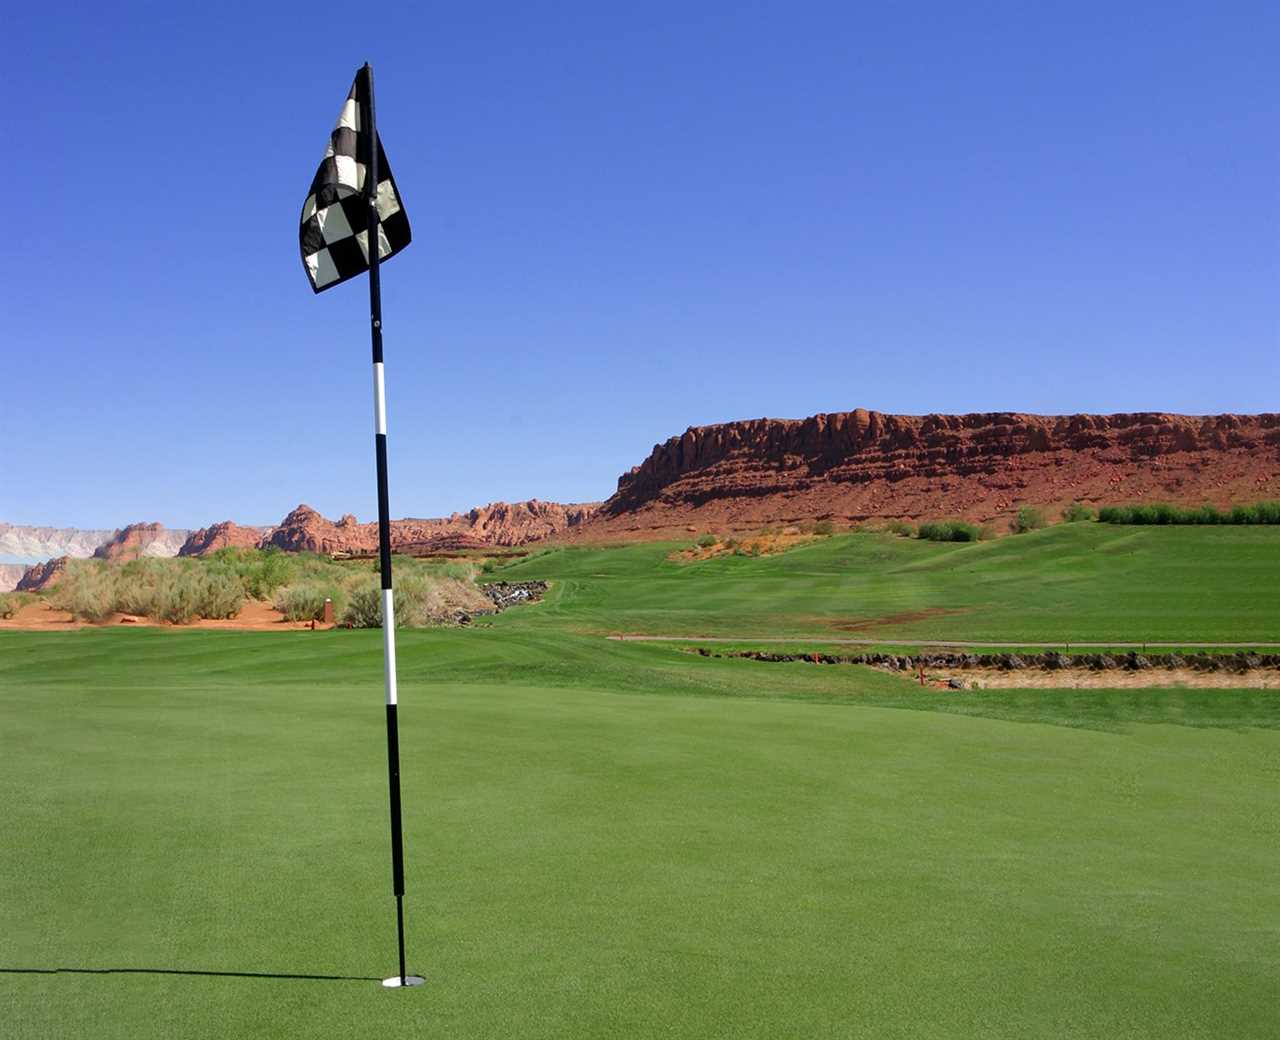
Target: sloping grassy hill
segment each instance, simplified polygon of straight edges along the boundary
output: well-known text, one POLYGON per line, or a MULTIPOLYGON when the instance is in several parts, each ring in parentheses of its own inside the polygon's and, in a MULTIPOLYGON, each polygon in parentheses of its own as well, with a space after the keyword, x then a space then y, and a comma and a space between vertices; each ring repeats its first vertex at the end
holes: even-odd
POLYGON ((952 639, 1003 642, 1236 642, 1280 640, 1280 529, 1260 527, 1183 528, 1169 527, 1122 528, 1083 522, 978 544, 936 543, 869 533, 838 535, 780 555, 758 558, 726 556, 689 564, 669 561, 672 544, 638 544, 612 548, 567 548, 541 554, 497 572, 507 579, 549 578, 559 583, 557 594, 534 614, 508 615, 502 622, 516 626, 547 625, 580 631, 749 637, 783 636, 952 639))

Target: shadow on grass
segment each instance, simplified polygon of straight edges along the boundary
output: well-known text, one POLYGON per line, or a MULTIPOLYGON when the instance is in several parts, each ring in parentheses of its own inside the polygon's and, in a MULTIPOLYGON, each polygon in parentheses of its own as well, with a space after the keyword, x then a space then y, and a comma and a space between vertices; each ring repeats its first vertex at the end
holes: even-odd
POLYGON ((67 967, 45 968, 14 968, 0 967, 0 974, 92 974, 96 975, 119 974, 173 975, 188 976, 300 980, 341 981, 382 981, 375 977, 349 976, 321 974, 304 974, 227 971, 170 969, 162 968, 73 968, 67 967))

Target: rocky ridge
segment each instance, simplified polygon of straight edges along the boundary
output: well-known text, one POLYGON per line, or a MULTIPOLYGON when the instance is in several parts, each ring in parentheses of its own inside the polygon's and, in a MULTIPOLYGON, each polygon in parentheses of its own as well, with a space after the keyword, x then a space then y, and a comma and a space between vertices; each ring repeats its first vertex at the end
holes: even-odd
POLYGON ((255 548, 273 534, 276 528, 238 525, 229 519, 192 532, 177 551, 177 555, 183 557, 204 556, 224 548, 255 548))
POLYGON ((955 517, 982 522, 1009 516, 1024 504, 1054 508, 1072 501, 1115 503, 1161 500, 1184 504, 1210 503, 1222 506, 1280 495, 1280 414, 1191 416, 1162 413, 1050 416, 1015 413, 903 416, 860 409, 797 420, 759 419, 694 428, 655 447, 647 459, 619 479, 617 492, 602 505, 587 529, 593 536, 642 536, 691 527, 745 530, 765 524, 806 519, 932 518, 955 517))
POLYGON ((134 523, 116 532, 113 536, 97 547, 92 554, 94 558, 111 560, 132 559, 143 557, 171 557, 176 555, 191 533, 185 530, 169 530, 159 523, 134 523))
MULTIPOLYGON (((392 549, 401 552, 437 552, 471 548, 512 547, 547 538, 583 525, 597 509, 595 504, 561 504, 535 500, 517 503, 496 503, 439 519, 406 519, 391 521, 392 549)), ((361 523, 350 513, 333 522, 305 503, 292 510, 262 543, 288 551, 337 552, 364 554, 376 552, 378 545, 377 522, 361 523)))
POLYGON ((70 558, 66 556, 61 556, 45 562, 33 565, 26 570, 16 586, 16 591, 40 591, 50 587, 58 581, 66 571, 70 558))

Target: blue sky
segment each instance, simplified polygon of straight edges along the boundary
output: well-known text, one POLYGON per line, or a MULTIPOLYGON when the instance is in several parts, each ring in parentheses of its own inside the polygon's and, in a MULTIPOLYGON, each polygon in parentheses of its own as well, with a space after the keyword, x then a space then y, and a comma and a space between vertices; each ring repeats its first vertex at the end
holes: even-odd
POLYGON ((0 407, 0 520, 102 528, 148 518, 181 528, 217 521, 274 522, 301 500, 331 515, 375 516, 365 283, 311 295, 297 254, 297 212, 358 64, 375 64, 381 133, 414 227, 415 242, 383 271, 393 515, 431 516, 497 499, 606 498, 620 473, 687 425, 865 407, 911 414, 981 410, 1246 412, 1279 410, 1280 123, 1280 9, 1265 3, 754 4, 380 4, 362 29, 356 4, 233 5, 9 5, 2 46, 11 85, 0 277, 4 402, 0 407))

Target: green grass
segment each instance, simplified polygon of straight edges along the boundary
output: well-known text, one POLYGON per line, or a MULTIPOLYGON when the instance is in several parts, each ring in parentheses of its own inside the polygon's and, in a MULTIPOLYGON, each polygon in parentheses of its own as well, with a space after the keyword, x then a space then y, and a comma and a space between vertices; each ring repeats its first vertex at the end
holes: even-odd
POLYGON ((725 556, 687 565, 666 560, 672 545, 641 544, 612 549, 572 548, 537 556, 495 572, 508 579, 551 578, 560 584, 549 602, 538 607, 537 619, 507 615, 501 623, 568 628, 580 631, 747 637, 839 637, 951 639, 1011 643, 1280 641, 1280 531, 1261 527, 1185 528, 1126 528, 1095 524, 1070 524, 994 541, 969 544, 940 543, 868 533, 837 536, 775 556, 758 559, 725 556))
POLYGON ((554 551, 498 570, 499 577, 555 580, 547 602, 503 614, 490 628, 401 632, 400 679, 411 967, 429 976, 425 990, 391 994, 371 981, 132 973, 45 973, 50 969, 152 969, 377 977, 394 971, 378 633, 95 630, 58 634, 0 632, 0 1034, 9 1037, 877 1037, 1272 1037, 1279 957, 1280 699, 1274 690, 921 691, 903 679, 865 669, 699 658, 662 644, 606 642, 611 629, 767 635, 838 631, 846 621, 946 607, 958 611, 875 628, 902 638, 1063 638, 1276 639, 1277 532, 1245 528, 1108 528, 1079 524, 976 545, 948 545, 870 535, 837 536, 781 556, 671 565, 662 547, 554 551))

